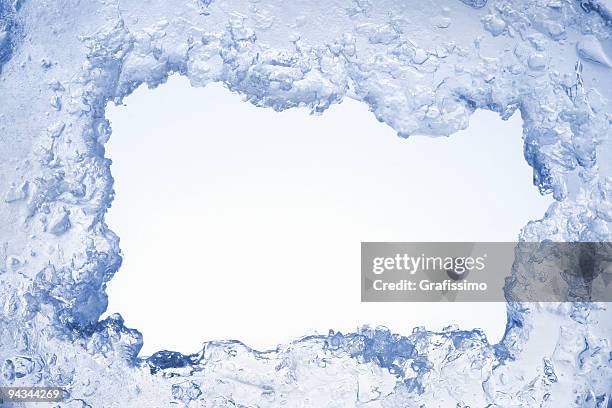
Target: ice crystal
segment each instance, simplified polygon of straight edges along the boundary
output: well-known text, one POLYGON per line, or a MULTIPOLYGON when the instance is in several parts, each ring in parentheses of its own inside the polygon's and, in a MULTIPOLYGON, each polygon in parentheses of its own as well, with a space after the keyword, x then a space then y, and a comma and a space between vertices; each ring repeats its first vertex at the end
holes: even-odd
MULTIPOLYGON (((347 97, 366 103, 374 115, 405 137, 413 134, 448 135, 466 127, 475 109, 493 110, 506 119, 519 109, 524 121, 524 153, 541 193, 552 193, 556 201, 541 220, 529 221, 519 238, 529 241, 609 241, 612 206, 610 123, 612 24, 606 4, 597 1, 549 0, 438 1, 360 0, 301 2, 263 0, 75 2, 0 0, 0 354, 1 384, 63 386, 66 390, 65 407, 142 407, 174 405, 210 407, 302 406, 439 407, 611 406, 611 315, 604 303, 529 304, 513 302, 509 291, 507 331, 501 343, 490 345, 482 332, 453 329, 437 333, 418 328, 401 336, 380 328, 301 339, 272 351, 258 352, 238 342, 210 342, 192 356, 163 350, 146 359, 138 356, 143 341, 138 331, 126 328, 119 314, 100 321, 107 304, 105 286, 121 264, 118 237, 106 227, 104 217, 113 197, 110 163, 104 156, 104 144, 112 134, 104 111, 108 103, 119 102, 143 82, 155 88, 173 74, 186 75, 194 87, 220 81, 255 105, 281 110, 303 105, 318 114, 347 97)), ((529 266, 516 268, 516 279, 530 279, 529 266)))

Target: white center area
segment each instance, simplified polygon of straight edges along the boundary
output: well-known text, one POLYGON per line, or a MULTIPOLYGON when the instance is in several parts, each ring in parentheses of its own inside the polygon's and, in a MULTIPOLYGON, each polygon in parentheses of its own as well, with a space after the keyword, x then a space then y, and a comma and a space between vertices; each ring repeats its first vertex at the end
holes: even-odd
POLYGON ((493 343, 502 337, 506 321, 505 303, 360 303, 360 241, 515 241, 522 225, 543 215, 551 200, 540 196, 532 183, 532 172, 522 157, 521 120, 518 114, 505 123, 491 112, 478 112, 472 117, 470 128, 449 138, 399 138, 391 128, 378 122, 364 104, 349 99, 316 117, 298 109, 280 112, 254 107, 218 84, 193 89, 185 78, 174 77, 154 91, 141 87, 125 100, 126 106, 109 106, 106 112, 114 130, 105 154, 111 159, 116 195, 106 223, 120 236, 124 263, 109 285, 109 313, 120 312, 128 325, 144 333, 144 356, 164 348, 188 353, 198 351, 205 340, 238 339, 257 349, 268 349, 308 334, 326 334, 329 329, 349 332, 364 324, 388 326, 394 333, 409 334, 416 325, 435 330, 454 323, 465 329, 482 328, 493 343))

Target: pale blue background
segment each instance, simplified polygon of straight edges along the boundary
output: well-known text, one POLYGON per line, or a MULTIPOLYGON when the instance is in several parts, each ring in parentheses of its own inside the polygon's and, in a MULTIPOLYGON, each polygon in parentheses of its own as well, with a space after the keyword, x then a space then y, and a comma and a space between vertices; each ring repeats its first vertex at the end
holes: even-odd
POLYGON ((500 339, 506 322, 506 304, 360 304, 360 241, 514 241, 527 221, 541 217, 552 199, 539 196, 522 153, 521 120, 518 113, 505 123, 491 112, 475 112, 469 129, 447 138, 414 137, 407 140, 397 137, 392 129, 378 122, 363 104, 349 99, 316 117, 297 109, 280 113, 250 105, 218 84, 193 89, 185 78, 171 77, 168 83, 152 91, 142 87, 124 101, 127 106, 107 108, 114 132, 107 146, 117 195, 107 218, 110 226, 120 237, 125 263, 109 284, 109 313, 120 312, 128 325, 144 332, 144 355, 163 348, 189 352, 197 351, 204 340, 237 338, 258 349, 267 349, 307 334, 324 333, 330 328, 353 332, 359 324, 385 325, 397 332, 408 334, 416 324, 437 330, 452 322, 466 328, 483 327, 492 343, 500 339))

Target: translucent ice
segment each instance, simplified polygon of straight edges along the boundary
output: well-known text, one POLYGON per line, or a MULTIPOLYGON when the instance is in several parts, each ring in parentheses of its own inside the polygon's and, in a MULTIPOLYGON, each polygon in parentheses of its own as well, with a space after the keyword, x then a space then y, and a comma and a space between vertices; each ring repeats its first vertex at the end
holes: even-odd
MULTIPOLYGON (((611 70, 605 67, 612 32, 608 8, 600 2, 515 0, 419 2, 399 1, 282 2, 277 0, 156 1, 123 1, 64 3, 1 0, 0 5, 0 251, 0 363, 3 385, 56 385, 66 388, 65 407, 162 406, 173 404, 208 407, 318 406, 429 407, 609 406, 612 386, 610 312, 604 303, 518 304, 508 290, 508 321, 504 340, 492 346, 480 332, 452 329, 437 334, 420 328, 400 336, 381 328, 298 340, 263 354, 236 342, 210 342, 192 356, 165 351, 145 359, 137 357, 143 340, 137 331, 126 328, 118 314, 99 322, 106 307, 105 286, 120 266, 119 240, 103 221, 113 196, 109 159, 104 158, 104 145, 111 133, 104 109, 110 101, 120 101, 143 82, 154 88, 174 72, 188 77, 194 87, 220 81, 253 104, 280 110, 303 105, 316 114, 347 97, 366 103, 374 115, 404 136, 418 133, 442 137, 464 128, 475 109, 488 109, 508 118, 519 108, 524 121, 524 153, 541 193, 552 193, 556 201, 541 220, 529 221, 519 238, 530 241, 610 241, 612 191, 610 129, 611 70)), ((518 258, 514 279, 534 279, 533 271, 518 258)))
POLYGON ((578 42, 577 46, 577 50, 580 57, 586 60, 601 64, 607 67, 611 67, 609 59, 603 49, 601 44, 597 38, 592 35, 586 35, 578 42))

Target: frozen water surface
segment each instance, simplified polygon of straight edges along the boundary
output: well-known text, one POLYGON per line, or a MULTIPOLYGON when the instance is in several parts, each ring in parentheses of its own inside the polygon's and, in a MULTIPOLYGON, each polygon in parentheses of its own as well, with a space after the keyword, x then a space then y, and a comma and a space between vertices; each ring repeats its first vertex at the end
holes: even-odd
MULTIPOLYGON (((523 119, 524 157, 533 170, 535 186, 555 199, 542 219, 527 222, 519 239, 565 241, 609 241, 611 219, 610 115, 612 43, 609 4, 595 1, 329 1, 200 1, 42 2, 4 0, 0 2, 0 273, 0 360, 3 385, 59 385, 67 389, 65 407, 186 406, 216 407, 297 406, 442 407, 609 406, 612 384, 610 339, 612 327, 607 304, 579 303, 550 304, 516 303, 511 288, 506 291, 508 319, 504 339, 492 345, 480 331, 452 328, 437 333, 422 329, 396 335, 384 329, 364 329, 354 333, 322 335, 289 342, 268 353, 255 352, 239 342, 211 341, 193 356, 161 351, 146 359, 137 358, 143 339, 116 314, 100 321, 107 305, 106 286, 121 263, 118 236, 106 226, 105 215, 113 200, 113 181, 104 148, 111 132, 104 112, 109 102, 119 102, 143 83, 155 88, 175 72, 188 78, 195 87, 219 81, 255 105, 280 110, 300 106, 318 114, 346 98, 361 102, 402 137, 414 134, 449 135, 465 128, 475 109, 491 110, 508 119, 518 109, 523 119)), ((513 272, 517 279, 528 280, 533 276, 527 263, 513 272)))

